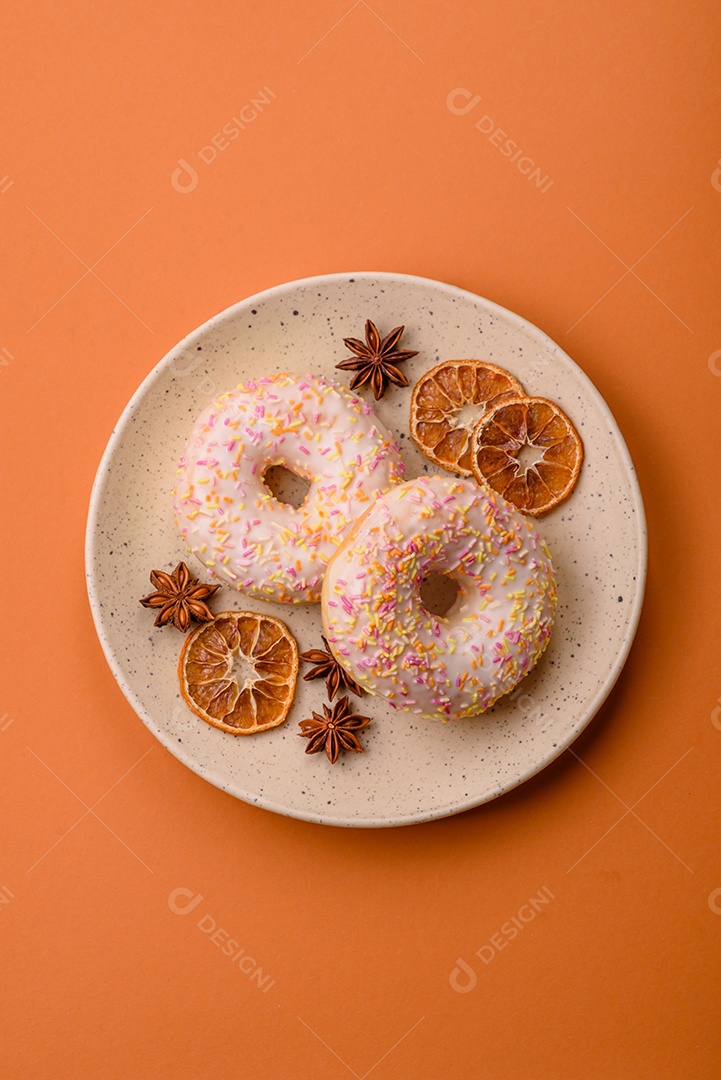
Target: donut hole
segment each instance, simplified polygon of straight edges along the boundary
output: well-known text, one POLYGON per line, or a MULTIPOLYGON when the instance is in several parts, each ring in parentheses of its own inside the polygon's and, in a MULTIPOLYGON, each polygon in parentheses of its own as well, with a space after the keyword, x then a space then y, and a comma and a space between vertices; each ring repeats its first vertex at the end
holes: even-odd
POLYGON ((457 581, 450 575, 436 572, 429 572, 424 578, 420 588, 420 600, 427 612, 439 618, 444 618, 454 606, 458 598, 459 588, 457 581))
POLYGON ((306 499, 310 486, 309 481, 282 465, 269 466, 263 476, 263 482, 274 497, 280 502, 291 506, 297 510, 306 499))
POLYGON ((544 457, 545 449, 526 442, 520 448, 516 455, 515 455, 519 465, 519 470, 522 475, 528 470, 534 468, 544 457))

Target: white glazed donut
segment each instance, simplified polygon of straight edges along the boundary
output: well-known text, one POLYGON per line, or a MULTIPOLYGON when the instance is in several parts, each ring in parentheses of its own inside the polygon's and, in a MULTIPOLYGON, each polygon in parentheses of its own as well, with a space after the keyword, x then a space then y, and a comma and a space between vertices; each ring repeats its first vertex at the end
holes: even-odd
POLYGON ((323 582, 322 611, 325 635, 336 658, 367 691, 385 697, 391 705, 430 718, 446 719, 477 715, 511 690, 536 663, 549 641, 556 604, 556 586, 549 551, 532 523, 495 492, 468 480, 427 476, 396 486, 376 501, 351 530, 329 564, 323 582), (421 603, 420 587, 429 573, 449 574, 458 586, 458 597, 444 617, 432 616, 421 603))
POLYGON ((346 389, 321 377, 284 374, 252 380, 217 398, 199 417, 179 469, 174 505, 176 520, 189 548, 212 574, 246 595, 274 602, 318 602, 327 561, 340 543, 350 523, 356 520, 382 491, 403 480, 404 470, 398 446, 367 403, 346 389), (277 500, 263 482, 265 471, 272 465, 282 465, 310 481, 309 492, 299 509, 277 500))

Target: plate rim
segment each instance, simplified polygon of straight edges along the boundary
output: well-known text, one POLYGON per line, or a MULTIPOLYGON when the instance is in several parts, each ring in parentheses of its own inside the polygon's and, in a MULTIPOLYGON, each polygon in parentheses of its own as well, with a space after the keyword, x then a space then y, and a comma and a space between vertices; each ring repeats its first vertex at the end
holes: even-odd
POLYGON ((363 270, 316 275, 284 282, 243 298, 208 319, 189 333, 160 359, 140 383, 114 425, 100 460, 90 494, 84 544, 86 588, 95 630, 107 663, 125 699, 152 735, 184 765, 200 778, 239 800, 285 816, 317 824, 354 828, 383 828, 407 826, 450 817, 485 804, 520 786, 560 757, 592 721, 611 692, 625 665, 637 633, 645 596, 648 555, 647 523, 640 483, 624 437, 610 408, 598 389, 575 360, 542 329, 519 314, 467 289, 431 278, 403 273, 363 270), (222 779, 207 768, 201 772, 193 758, 164 731, 160 729, 126 678, 104 633, 99 589, 94 572, 94 555, 102 493, 117 445, 131 420, 137 405, 170 365, 200 337, 217 324, 230 319, 243 307, 303 287, 322 286, 350 278, 412 284, 441 290, 475 302, 480 300, 490 312, 512 322, 516 328, 531 332, 542 343, 558 352, 576 369, 586 390, 610 425, 625 467, 631 479, 637 528, 637 584, 626 637, 613 665, 588 706, 582 723, 573 726, 542 760, 520 774, 508 779, 499 790, 483 797, 398 817, 353 819, 322 815, 283 805, 269 797, 231 790, 222 779))

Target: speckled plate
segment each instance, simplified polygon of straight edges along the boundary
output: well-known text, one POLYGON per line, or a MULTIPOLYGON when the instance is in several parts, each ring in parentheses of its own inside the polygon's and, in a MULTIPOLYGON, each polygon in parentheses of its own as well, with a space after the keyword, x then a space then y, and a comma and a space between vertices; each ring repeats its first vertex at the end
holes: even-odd
MULTIPOLYGON (((310 821, 347 826, 395 826, 450 815, 488 801, 515 787, 555 759, 583 730, 608 695, 627 658, 641 610, 646 566, 646 537, 642 499, 627 448, 610 411, 588 378, 556 344, 524 319, 478 296, 433 280, 385 273, 334 274, 283 284, 233 306, 188 336, 157 365, 132 398, 111 436, 98 471, 91 498, 86 543, 88 591, 98 634, 111 670, 132 707, 161 743, 197 774, 236 797, 265 808, 310 821), (515 692, 482 717, 443 724, 392 711, 380 698, 365 697, 362 707, 375 721, 363 734, 365 754, 345 754, 332 768, 323 755, 306 756, 297 723, 324 701, 324 683, 299 681, 291 712, 283 727, 251 737, 238 737, 212 729, 187 711, 179 695, 176 668, 182 637, 174 628, 154 629, 152 615, 136 601, 149 591, 148 572, 186 559, 203 581, 208 575, 186 552, 170 510, 175 467, 196 418, 213 397, 249 377, 287 370, 344 378, 333 366, 347 355, 342 338, 362 335, 367 316, 384 332, 405 323, 404 346, 419 352, 404 368, 411 382, 440 359, 478 357, 502 365, 519 378, 528 393, 553 398, 567 411, 583 437, 586 456, 579 482, 571 498, 539 522, 558 572, 559 610, 551 644, 537 668, 515 692)), ((267 610, 285 620, 303 650, 320 645, 321 622, 319 605, 288 606, 249 601, 224 587, 214 600, 214 608, 267 610)), ((377 406, 379 417, 400 437, 409 476, 434 470, 408 437, 409 391, 393 388, 377 406)))

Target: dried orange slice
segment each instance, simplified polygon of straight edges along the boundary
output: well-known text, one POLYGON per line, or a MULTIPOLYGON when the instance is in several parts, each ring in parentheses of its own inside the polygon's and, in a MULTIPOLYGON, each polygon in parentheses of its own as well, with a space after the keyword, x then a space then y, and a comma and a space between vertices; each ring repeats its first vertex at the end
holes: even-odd
POLYGON ((412 390, 410 413, 410 432, 413 439, 429 460, 453 472, 468 476, 472 475, 470 443, 473 430, 480 419, 489 408, 510 397, 523 396, 523 387, 513 376, 502 368, 481 360, 448 360, 437 365, 420 378, 412 390))
POLYGON ((576 483, 583 459, 583 443, 571 420, 553 401, 539 397, 518 397, 497 405, 480 420, 472 436, 472 468, 476 479, 487 484, 523 512, 536 516, 545 514, 567 498, 576 483))
POLYGON ((278 726, 285 720, 292 702, 298 668, 297 644, 285 625, 274 617, 248 612, 231 611, 221 613, 192 632, 185 642, 178 661, 181 694, 190 710, 210 724, 232 734, 247 735, 278 726))

